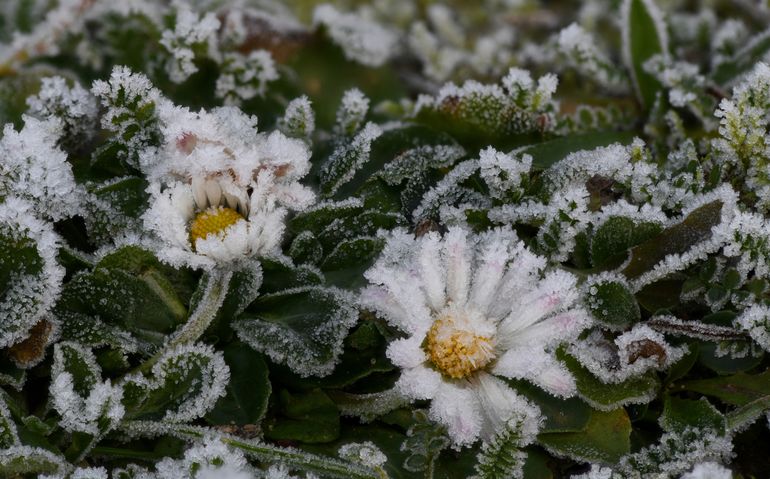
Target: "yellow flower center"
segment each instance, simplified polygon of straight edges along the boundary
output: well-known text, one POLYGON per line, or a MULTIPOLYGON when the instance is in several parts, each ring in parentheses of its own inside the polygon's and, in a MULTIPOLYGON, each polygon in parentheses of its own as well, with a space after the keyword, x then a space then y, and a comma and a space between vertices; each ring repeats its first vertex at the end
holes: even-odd
POLYGON ((494 346, 491 338, 475 334, 471 332, 457 327, 454 316, 446 315, 435 320, 426 337, 425 348, 431 361, 442 373, 451 378, 456 379, 464 378, 489 364, 495 357, 494 346))
POLYGON ((194 249, 198 240, 207 238, 210 234, 218 234, 240 221, 244 220, 243 216, 233 209, 220 206, 218 207, 211 207, 201 212, 195 217, 190 226, 190 240, 194 249))

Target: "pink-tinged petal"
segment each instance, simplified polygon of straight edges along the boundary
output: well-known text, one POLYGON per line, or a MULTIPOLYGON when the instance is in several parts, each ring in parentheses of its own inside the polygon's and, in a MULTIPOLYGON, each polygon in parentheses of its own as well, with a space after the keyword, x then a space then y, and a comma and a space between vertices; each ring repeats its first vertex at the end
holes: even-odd
POLYGON ((449 300, 458 305, 464 305, 467 300, 470 285, 472 249, 468 243, 467 232, 461 228, 452 228, 444 235, 444 244, 443 255, 446 266, 446 273, 447 293, 449 300))
POLYGON ((560 310, 570 307, 578 297, 578 293, 576 285, 576 278, 570 273, 563 271, 553 271, 542 279, 535 290, 521 298, 518 306, 513 306, 511 313, 499 323, 502 336, 512 335, 527 328, 542 319, 560 310))
POLYGON ((416 367, 426 362, 428 358, 421 345, 425 335, 420 335, 407 338, 397 339, 392 341, 388 346, 386 354, 393 364, 401 368, 411 368, 416 367))
POLYGON ((415 286, 417 282, 412 273, 408 271, 399 269, 393 269, 381 275, 383 286, 388 290, 391 295, 402 307, 406 315, 400 322, 405 332, 412 333, 419 331, 425 330, 430 327, 432 320, 431 312, 425 303, 425 298, 421 288, 415 286))
POLYGON ((432 400, 429 412, 429 417, 447 427, 449 437, 456 447, 470 445, 478 439, 482 424, 481 409, 476 395, 471 388, 464 388, 449 382, 442 382, 432 400))
POLYGON ((406 329, 403 319, 409 314, 403 308, 383 286, 368 286, 361 290, 359 298, 361 305, 365 308, 377 313, 391 325, 402 330, 406 329))
POLYGON ((481 246, 481 250, 477 260, 478 264, 474 274, 470 302, 473 308, 486 315, 503 277, 507 263, 509 259, 508 247, 512 238, 510 231, 507 235, 500 231, 496 231, 486 237, 481 246))
POLYGON ((401 395, 412 400, 424 400, 434 398, 438 393, 443 381, 441 374, 434 370, 425 366, 421 365, 416 367, 402 369, 400 377, 395 383, 395 387, 401 395))
POLYGON ((530 252, 522 243, 517 243, 511 254, 513 260, 509 262, 507 269, 496 294, 492 302, 488 313, 491 318, 498 319, 503 318, 509 314, 514 306, 518 307, 518 303, 515 299, 523 296, 530 292, 538 286, 540 272, 546 265, 546 259, 530 252))
POLYGON ((441 256, 441 246, 439 234, 432 232, 427 234, 420 240, 419 245, 418 262, 420 275, 427 302, 431 309, 435 312, 442 310, 446 303, 446 286, 445 281, 446 273, 441 256))
POLYGON ((550 354, 536 347, 521 347, 509 350, 499 357, 491 372, 496 375, 516 379, 525 379, 541 387, 545 390, 559 397, 570 397, 576 393, 575 379, 562 363, 550 354))
POLYGON ((497 336, 499 349, 506 350, 515 347, 537 346, 541 348, 546 349, 562 341, 574 338, 591 322, 585 310, 577 308, 557 314, 510 335, 505 335, 499 331, 497 336))
POLYGON ((525 444, 534 439, 540 424, 540 410, 525 398, 519 395, 502 380, 485 372, 480 372, 475 377, 474 381, 475 389, 485 420, 482 427, 481 436, 483 440, 488 440, 506 426, 509 420, 515 417, 522 420, 522 440, 525 444))

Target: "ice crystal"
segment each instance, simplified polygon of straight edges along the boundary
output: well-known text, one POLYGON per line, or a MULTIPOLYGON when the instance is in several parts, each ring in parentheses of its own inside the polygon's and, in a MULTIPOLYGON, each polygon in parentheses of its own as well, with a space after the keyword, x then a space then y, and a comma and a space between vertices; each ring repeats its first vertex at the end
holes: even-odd
POLYGON ((186 450, 182 459, 165 458, 156 464, 156 473, 139 475, 136 479, 249 479, 255 477, 255 471, 248 463, 242 452, 228 447, 222 442, 215 438, 204 438, 200 443, 186 450))
POLYGON ((173 30, 164 30, 160 43, 172 55, 167 64, 167 70, 171 80, 180 84, 199 69, 194 63, 195 57, 194 48, 204 48, 208 56, 216 59, 219 55, 216 34, 220 27, 220 23, 213 11, 201 16, 194 12, 185 4, 180 2, 177 12, 173 30))
POLYGON ((41 120, 24 115, 24 126, 20 131, 16 131, 11 124, 5 125, 0 143, 0 196, 13 195, 27 200, 34 204, 37 214, 55 221, 74 216, 79 212, 82 190, 75 182, 71 166, 67 160, 67 155, 57 144, 64 130, 61 120, 51 117, 41 120))
POLYGON ((0 205, 0 236, 3 240, 3 253, 0 257, 0 266, 8 272, 4 275, 3 293, 0 297, 0 315, 3 319, 0 329, 0 347, 8 347, 26 338, 30 329, 41 320, 48 316, 62 288, 62 283, 65 273, 64 269, 57 261, 59 238, 52 225, 35 218, 36 209, 26 201, 13 197, 7 197, 0 205))
POLYGON ((65 146, 75 147, 80 142, 88 140, 93 137, 96 124, 98 111, 95 97, 78 83, 74 83, 72 87, 68 86, 66 80, 59 76, 43 78, 40 90, 37 95, 27 98, 27 104, 29 108, 29 114, 41 119, 52 117, 58 118, 62 122, 64 130, 64 138, 73 143, 65 146))
POLYGON ((269 82, 276 80, 279 76, 273 59, 269 51, 263 50, 255 50, 246 55, 235 52, 227 53, 224 57, 222 63, 222 72, 217 80, 216 87, 216 95, 224 100, 225 105, 239 105, 244 101, 260 96, 264 96, 269 82))

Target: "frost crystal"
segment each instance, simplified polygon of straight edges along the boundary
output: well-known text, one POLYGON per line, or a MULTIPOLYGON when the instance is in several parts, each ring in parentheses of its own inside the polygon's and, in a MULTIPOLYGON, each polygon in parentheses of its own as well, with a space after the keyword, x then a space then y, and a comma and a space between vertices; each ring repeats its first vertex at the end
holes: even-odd
POLYGON ((219 55, 216 34, 220 27, 220 23, 215 14, 209 11, 202 18, 183 3, 179 3, 174 30, 164 30, 160 43, 172 56, 167 65, 167 69, 171 80, 177 83, 181 83, 198 70, 194 63, 195 56, 194 49, 204 47, 209 58, 217 59, 219 55))
POLYGON ((369 441, 358 443, 349 443, 344 445, 339 448, 338 454, 341 458, 357 462, 369 468, 377 468, 383 465, 387 462, 387 458, 375 444, 369 441))
POLYGON ((519 157, 516 157, 496 151, 493 147, 488 147, 480 152, 479 164, 481 177, 490 189, 490 194, 495 198, 500 199, 504 199, 509 195, 513 195, 517 196, 521 194, 520 188, 522 181, 528 174, 531 168, 532 158, 529 154, 523 154, 519 157))
MULTIPOLYGON (((39 93, 35 96, 27 98, 28 113, 40 119, 45 119, 51 117, 58 118, 63 124, 65 138, 69 138, 72 143, 88 140, 94 135, 98 110, 95 97, 77 82, 70 88, 64 78, 57 76, 43 78, 39 93)), ((77 143, 64 146, 77 147, 77 143)))
POLYGON ((347 58, 369 66, 379 66, 385 63, 395 51, 397 39, 396 35, 379 24, 354 13, 341 13, 333 6, 329 4, 323 4, 315 8, 313 16, 314 24, 324 26, 332 40, 343 49, 347 58))
POLYGON ((221 65, 222 71, 216 83, 216 95, 224 100, 225 105, 239 105, 244 101, 259 96, 264 96, 268 83, 279 78, 273 59, 269 51, 263 50, 255 50, 246 55, 235 52, 226 54, 221 65))
POLYGON ((733 475, 731 471, 717 463, 711 462, 704 462, 696 465, 691 472, 689 472, 681 476, 681 479, 732 479, 733 475))
POLYGON ((387 351, 388 358, 402 370, 395 388, 408 399, 431 399, 430 417, 448 428, 449 434, 456 447, 473 443, 478 437, 491 438, 518 412, 532 410, 532 406, 496 376, 528 379, 556 396, 567 397, 575 393, 575 379, 551 353, 560 343, 573 339, 588 323, 587 313, 576 305, 575 277, 556 271, 542 273, 546 260, 531 253, 509 229, 497 229, 476 237, 461 228, 451 228, 444 238, 433 232, 416 239, 397 229, 389 239, 380 258, 365 275, 372 285, 363 290, 361 300, 365 306, 376 311, 393 326, 409 335, 391 342, 387 351))
POLYGON ((10 123, 5 126, 0 141, 0 197, 12 195, 25 199, 34 204, 37 215, 57 221, 78 214, 83 193, 75 182, 71 166, 67 160, 67 155, 57 144, 63 133, 62 121, 52 117, 42 120, 25 115, 23 128, 17 132, 10 123))
POLYGON ((201 443, 186 450, 182 459, 165 458, 156 464, 156 473, 139 475, 136 479, 250 479, 254 477, 256 472, 248 463, 242 452, 228 447, 217 438, 205 438, 201 443))
POLYGON ((748 331, 752 338, 764 349, 770 351, 770 309, 766 306, 758 304, 754 304, 742 312, 735 320, 735 325, 748 331))
POLYGON ((59 238, 52 225, 35 218, 35 210, 28 202, 14 197, 7 197, 0 204, 0 246, 0 267, 8 272, 2 285, 3 292, 0 298, 0 317, 4 318, 0 324, 0 347, 8 347, 26 338, 30 329, 40 321, 47 318, 61 291, 65 270, 57 261, 59 238))

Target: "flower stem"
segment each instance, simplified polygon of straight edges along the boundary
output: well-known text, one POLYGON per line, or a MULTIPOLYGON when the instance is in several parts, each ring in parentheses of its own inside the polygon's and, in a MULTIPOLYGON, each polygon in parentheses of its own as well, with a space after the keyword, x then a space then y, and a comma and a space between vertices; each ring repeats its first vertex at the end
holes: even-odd
POLYGON ((233 272, 229 270, 214 270, 202 278, 206 283, 202 296, 195 310, 188 319, 169 339, 164 345, 162 350, 146 361, 137 369, 141 372, 147 372, 158 361, 165 351, 171 350, 177 346, 194 342, 204 333, 216 316, 224 301, 233 272))
POLYGON ((298 449, 279 447, 252 440, 243 439, 219 432, 211 428, 144 421, 125 421, 120 425, 123 431, 132 436, 154 436, 167 434, 184 439, 198 439, 206 437, 215 437, 231 447, 235 448, 260 461, 283 463, 290 467, 319 474, 323 477, 330 477, 350 479, 382 479, 382 474, 360 464, 331 457, 325 457, 305 452, 298 449))

